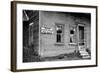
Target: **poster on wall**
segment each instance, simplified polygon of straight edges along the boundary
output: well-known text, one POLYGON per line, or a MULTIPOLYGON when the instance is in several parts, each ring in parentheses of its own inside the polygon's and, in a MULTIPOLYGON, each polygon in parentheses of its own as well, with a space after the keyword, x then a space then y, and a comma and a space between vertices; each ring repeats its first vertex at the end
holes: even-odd
POLYGON ((73 68, 90 67, 96 67, 97 65, 97 6, 79 5, 66 4, 48 3, 33 2, 17 1, 12 1, 11 4, 11 71, 15 72, 20 71, 29 71, 42 70, 61 69, 73 68))

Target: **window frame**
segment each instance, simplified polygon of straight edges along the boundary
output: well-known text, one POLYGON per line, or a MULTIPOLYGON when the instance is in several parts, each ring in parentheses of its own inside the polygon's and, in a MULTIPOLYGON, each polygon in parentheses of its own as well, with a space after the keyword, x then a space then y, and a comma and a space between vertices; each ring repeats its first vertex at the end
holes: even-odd
POLYGON ((56 37, 55 43, 56 41, 55 45, 61 45, 59 46, 64 45, 64 35, 65 27, 64 29, 65 25, 66 24, 60 23, 55 23, 55 37, 56 35, 55 39, 56 37), (58 33, 59 34, 61 35, 61 42, 57 42, 57 27, 59 25, 61 25, 63 30, 62 29, 62 33, 58 33))

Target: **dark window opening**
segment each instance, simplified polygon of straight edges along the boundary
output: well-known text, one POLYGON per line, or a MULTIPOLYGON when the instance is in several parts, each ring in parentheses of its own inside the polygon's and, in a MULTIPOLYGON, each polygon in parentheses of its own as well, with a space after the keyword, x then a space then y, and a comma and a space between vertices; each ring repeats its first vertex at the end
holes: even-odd
POLYGON ((62 32, 62 30, 60 28, 58 31, 57 29, 57 34, 63 33, 62 32))
POLYGON ((61 35, 57 34, 57 42, 61 42, 61 35))
POLYGON ((75 28, 71 29, 70 30, 70 43, 75 43, 75 37, 74 39, 75 35, 75 29, 74 31, 75 28))
POLYGON ((72 30, 70 30, 70 34, 74 34, 74 31, 72 30))
POLYGON ((56 42, 58 43, 62 43, 63 41, 64 28, 64 25, 60 24, 57 24, 56 27, 56 42))
POLYGON ((73 42, 71 36, 70 39, 70 43, 72 43, 73 42))

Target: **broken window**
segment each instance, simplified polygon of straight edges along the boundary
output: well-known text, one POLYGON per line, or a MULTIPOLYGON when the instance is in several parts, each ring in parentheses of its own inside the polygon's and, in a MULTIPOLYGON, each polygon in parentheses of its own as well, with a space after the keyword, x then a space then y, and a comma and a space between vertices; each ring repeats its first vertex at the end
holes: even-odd
POLYGON ((64 35, 64 25, 62 24, 56 24, 56 43, 63 43, 64 35))
POLYGON ((77 39, 76 33, 76 29, 77 29, 76 25, 72 24, 74 25, 70 25, 69 29, 70 27, 69 32, 69 44, 76 44, 76 39, 77 41, 76 37, 77 39))

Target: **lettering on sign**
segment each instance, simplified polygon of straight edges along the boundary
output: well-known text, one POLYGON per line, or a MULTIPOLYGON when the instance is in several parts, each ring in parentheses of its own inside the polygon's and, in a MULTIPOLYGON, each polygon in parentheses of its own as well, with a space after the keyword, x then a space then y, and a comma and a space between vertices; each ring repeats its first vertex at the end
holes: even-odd
POLYGON ((53 33, 53 29, 51 28, 45 27, 41 27, 41 33, 44 34, 52 34, 53 33))

